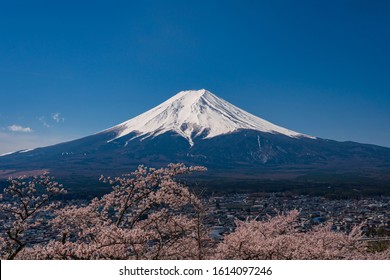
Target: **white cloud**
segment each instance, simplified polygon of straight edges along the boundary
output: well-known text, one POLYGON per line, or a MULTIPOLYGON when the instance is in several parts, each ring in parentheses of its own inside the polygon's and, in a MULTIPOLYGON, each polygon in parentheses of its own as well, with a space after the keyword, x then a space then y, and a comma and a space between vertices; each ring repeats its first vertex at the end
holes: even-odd
POLYGON ((23 127, 19 125, 14 125, 16 124, 9 126, 8 125, 8 129, 13 132, 20 132, 29 133, 34 131, 31 128, 27 127, 23 127))
POLYGON ((44 116, 40 116, 42 117, 38 117, 38 119, 42 124, 44 126, 48 128, 51 126, 46 122, 46 121, 44 116))
POLYGON ((62 117, 60 113, 52 113, 52 119, 56 121, 57 123, 62 122, 66 121, 64 120, 66 119, 62 117))

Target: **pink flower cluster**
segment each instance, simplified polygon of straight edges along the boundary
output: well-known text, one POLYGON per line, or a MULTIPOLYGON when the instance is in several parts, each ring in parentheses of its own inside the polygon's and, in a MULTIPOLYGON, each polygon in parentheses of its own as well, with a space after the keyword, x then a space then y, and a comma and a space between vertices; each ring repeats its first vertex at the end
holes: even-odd
POLYGON ((217 250, 219 259, 242 259, 295 260, 301 259, 306 260, 318 259, 323 260, 352 259, 390 259, 390 248, 380 252, 370 252, 368 244, 362 240, 362 234, 360 230, 360 226, 355 226, 352 231, 348 234, 332 231, 331 224, 318 225, 308 232, 300 232, 295 229, 299 212, 295 210, 285 214, 281 214, 266 221, 236 221, 237 225, 236 231, 224 237, 224 240, 219 244, 217 250))

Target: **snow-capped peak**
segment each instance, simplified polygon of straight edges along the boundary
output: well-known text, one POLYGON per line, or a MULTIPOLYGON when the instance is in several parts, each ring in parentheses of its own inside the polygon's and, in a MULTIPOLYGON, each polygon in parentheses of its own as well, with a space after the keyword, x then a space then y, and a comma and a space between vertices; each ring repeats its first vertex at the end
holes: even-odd
POLYGON ((114 131, 118 134, 113 140, 134 132, 138 134, 135 138, 141 137, 145 139, 149 137, 154 137, 169 131, 173 131, 186 138, 191 146, 194 144, 193 139, 201 135, 204 138, 211 138, 219 135, 231 133, 241 129, 248 129, 271 133, 277 133, 292 137, 301 137, 316 138, 303 134, 275 125, 267 121, 253 115, 241 109, 218 97, 205 89, 195 90, 182 91, 154 108, 136 117, 111 128, 105 131, 114 131))

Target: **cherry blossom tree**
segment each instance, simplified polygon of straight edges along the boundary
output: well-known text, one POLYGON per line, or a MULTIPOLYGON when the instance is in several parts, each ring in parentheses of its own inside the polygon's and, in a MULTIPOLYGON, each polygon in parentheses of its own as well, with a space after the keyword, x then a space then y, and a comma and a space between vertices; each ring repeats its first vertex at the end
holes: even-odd
POLYGON ((8 182, 9 186, 4 189, 4 194, 0 196, 0 211, 5 217, 3 223, 4 230, 0 236, 0 240, 1 258, 6 259, 14 259, 21 253, 28 243, 32 242, 34 238, 40 238, 31 233, 36 231, 41 227, 48 223, 47 215, 57 206, 49 201, 53 196, 66 193, 63 187, 51 177, 47 174, 40 175, 29 178, 24 176, 13 179, 11 177, 8 182))
POLYGON ((203 222, 206 212, 202 203, 185 185, 174 179, 174 177, 206 169, 202 167, 187 167, 182 164, 171 164, 166 168, 157 169, 140 166, 136 171, 121 177, 112 178, 101 176, 101 180, 112 185, 113 190, 99 199, 95 198, 91 203, 84 207, 74 206, 68 206, 56 212, 56 216, 51 223, 62 239, 39 246, 39 255, 35 252, 30 254, 27 258, 61 259, 205 259, 211 241, 208 231, 203 222))
POLYGON ((236 220, 237 227, 234 232, 225 236, 223 241, 218 245, 216 258, 221 259, 238 259, 242 260, 253 259, 266 259, 270 260, 291 259, 302 259, 306 260, 315 259, 326 260, 349 259, 390 259, 390 249, 380 252, 374 253, 370 253, 368 249, 367 244, 362 238, 362 233, 359 226, 355 226, 349 234, 332 231, 332 225, 329 223, 316 226, 306 232, 299 232, 296 228, 299 211, 294 210, 286 214, 280 214, 265 221, 242 221, 236 220))

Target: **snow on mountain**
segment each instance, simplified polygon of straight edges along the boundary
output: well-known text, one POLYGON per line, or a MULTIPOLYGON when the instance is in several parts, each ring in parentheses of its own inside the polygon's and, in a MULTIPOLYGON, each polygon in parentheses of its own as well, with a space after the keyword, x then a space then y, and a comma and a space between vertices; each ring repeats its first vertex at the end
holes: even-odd
POLYGON ((205 89, 197 90, 182 91, 154 108, 140 115, 107 130, 105 132, 115 131, 118 135, 111 141, 134 132, 138 135, 134 137, 130 140, 140 137, 144 139, 157 136, 169 131, 175 132, 187 139, 190 145, 194 145, 193 139, 199 136, 206 138, 211 138, 219 135, 231 133, 241 129, 245 129, 254 130, 276 134, 282 134, 294 138, 305 137, 315 139, 315 137, 303 134, 278 126, 245 111, 218 97, 205 89))
POLYGON ((15 151, 2 154, 0 156, 1 157, 13 154, 20 153, 26 153, 34 150, 36 149, 24 149, 26 150, 15 151))
POLYGON ((1 154, 0 157, 1 157, 5 156, 10 155, 18 152, 12 151, 14 152, 9 152, 1 154))

